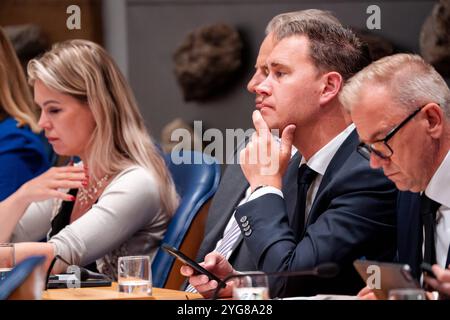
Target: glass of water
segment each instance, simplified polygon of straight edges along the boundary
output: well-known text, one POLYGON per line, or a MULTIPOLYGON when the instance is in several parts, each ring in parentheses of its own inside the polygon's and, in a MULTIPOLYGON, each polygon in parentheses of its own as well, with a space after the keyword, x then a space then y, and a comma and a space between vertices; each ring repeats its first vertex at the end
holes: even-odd
POLYGON ((238 300, 265 300, 269 299, 268 280, 267 275, 261 272, 242 272, 246 274, 245 276, 241 276, 237 275, 233 282, 233 299, 238 300))
POLYGON ((118 284, 120 292, 131 293, 143 293, 148 295, 152 295, 152 284, 151 275, 150 256, 126 256, 124 257, 119 257, 118 264, 118 284))
POLYGON ((6 276, 12 269, 15 265, 15 253, 14 244, 12 243, 0 243, 0 281, 4 279, 6 276))

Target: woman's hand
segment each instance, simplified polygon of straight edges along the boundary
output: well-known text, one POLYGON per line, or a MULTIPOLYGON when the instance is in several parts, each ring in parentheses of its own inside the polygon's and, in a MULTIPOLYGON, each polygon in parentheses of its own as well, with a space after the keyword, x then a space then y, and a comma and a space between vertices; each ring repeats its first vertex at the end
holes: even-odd
POLYGON ((27 182, 17 191, 24 200, 29 203, 33 202, 46 200, 52 198, 61 199, 65 201, 74 201, 75 197, 57 189, 64 189, 79 188, 88 184, 88 177, 83 166, 65 166, 63 167, 52 167, 44 173, 37 177, 27 182))
POLYGON ((22 217, 28 207, 32 202, 41 201, 53 198, 61 199, 67 201, 73 201, 76 199, 71 195, 59 190, 61 188, 79 188, 88 183, 88 177, 83 166, 66 166, 64 167, 54 167, 37 177, 25 183, 14 193, 0 203, 0 242, 8 242, 18 222, 22 217))

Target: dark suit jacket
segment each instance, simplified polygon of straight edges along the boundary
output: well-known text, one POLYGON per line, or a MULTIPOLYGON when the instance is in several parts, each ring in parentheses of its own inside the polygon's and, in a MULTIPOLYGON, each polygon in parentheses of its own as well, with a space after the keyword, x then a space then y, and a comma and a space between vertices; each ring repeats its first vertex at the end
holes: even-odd
POLYGON ((398 262, 407 264, 411 267, 413 275, 418 279, 420 278, 420 267, 423 257, 422 253, 423 233, 422 220, 420 214, 420 193, 404 192, 399 192, 397 210, 397 216, 398 228, 397 237, 398 249, 397 256, 398 262))
MULTIPOLYGON (((240 165, 236 164, 229 164, 226 169, 221 180, 219 187, 213 198, 211 206, 209 210, 205 230, 205 235, 198 252, 196 260, 200 262, 204 260, 205 255, 214 250, 217 243, 223 236, 224 230, 236 207, 243 198, 249 185, 241 169, 240 165)), ((283 181, 283 191, 286 195, 286 199, 287 211, 291 214, 295 210, 297 189, 296 179, 300 158, 298 154, 291 159, 283 181)), ((252 271, 257 270, 257 266, 253 260, 249 258, 250 254, 246 245, 242 240, 242 234, 234 246, 229 261, 236 270, 252 271)))
MULTIPOLYGON (((399 192, 397 210, 397 219, 398 223, 397 232, 397 239, 398 247, 397 256, 398 262, 407 264, 411 267, 412 273, 417 279, 420 279, 421 273, 420 265, 423 259, 423 254, 422 250, 423 246, 423 223, 420 211, 420 193, 404 192, 399 192)), ((450 265, 450 247, 447 256, 446 265, 450 265)))
POLYGON ((323 279, 302 277, 278 279, 273 287, 272 296, 310 295, 321 293, 355 294, 365 285, 356 272, 352 264, 355 259, 365 257, 365 259, 390 261, 394 258, 396 242, 395 232, 397 189, 384 175, 382 171, 371 169, 368 161, 355 151, 359 141, 355 130, 343 143, 331 161, 324 175, 313 203, 306 224, 306 231, 301 241, 296 244, 294 234, 301 231, 292 229, 289 225, 293 212, 287 212, 285 201, 275 194, 266 194, 237 208, 236 217, 242 232, 243 227, 239 221, 242 217, 246 216, 252 231, 249 236, 244 236, 244 242, 250 252, 249 256, 260 270, 268 272, 309 269, 323 262, 337 262, 340 267, 340 274, 332 279, 323 279))

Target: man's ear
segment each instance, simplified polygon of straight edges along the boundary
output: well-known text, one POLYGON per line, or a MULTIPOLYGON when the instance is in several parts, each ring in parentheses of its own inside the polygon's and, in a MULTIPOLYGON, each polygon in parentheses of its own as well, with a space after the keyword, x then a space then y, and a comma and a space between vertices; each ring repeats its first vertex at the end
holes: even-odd
POLYGON ((440 138, 442 136, 444 129, 444 119, 445 117, 444 112, 440 106, 435 103, 431 103, 427 105, 423 108, 424 115, 427 121, 427 131, 430 135, 432 137, 436 139, 440 138))
POLYGON ((322 84, 322 91, 320 95, 320 104, 322 105, 327 103, 338 95, 342 85, 343 85, 343 79, 341 75, 337 72, 328 72, 322 76, 323 81, 322 84))

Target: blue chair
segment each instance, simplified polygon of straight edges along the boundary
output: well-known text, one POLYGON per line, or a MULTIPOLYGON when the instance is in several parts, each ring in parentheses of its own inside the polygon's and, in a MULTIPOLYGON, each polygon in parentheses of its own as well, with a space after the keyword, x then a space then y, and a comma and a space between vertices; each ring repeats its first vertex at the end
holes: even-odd
MULTIPOLYGON (((9 298, 24 284, 26 280, 30 277, 34 270, 45 262, 45 256, 32 256, 27 258, 14 267, 0 283, 0 300, 5 300, 9 298)), ((33 293, 35 292, 26 293, 22 298, 28 299, 35 294, 33 293)), ((41 276, 44 277, 43 273, 41 276)), ((34 288, 31 289, 34 291, 34 288)))
MULTIPOLYGON (((170 154, 165 155, 165 160, 174 181, 177 191, 180 196, 180 202, 179 206, 171 220, 162 242, 183 251, 189 256, 194 259, 202 239, 204 230, 204 222, 206 218, 209 200, 214 194, 218 187, 220 179, 220 166, 215 159, 199 152, 185 151, 177 154, 189 163, 176 164, 170 154)), ((163 249, 159 248, 153 261, 152 266, 152 272, 153 286, 163 288, 179 289, 184 279, 179 273, 177 265, 173 263, 175 259, 164 251, 163 249)))

